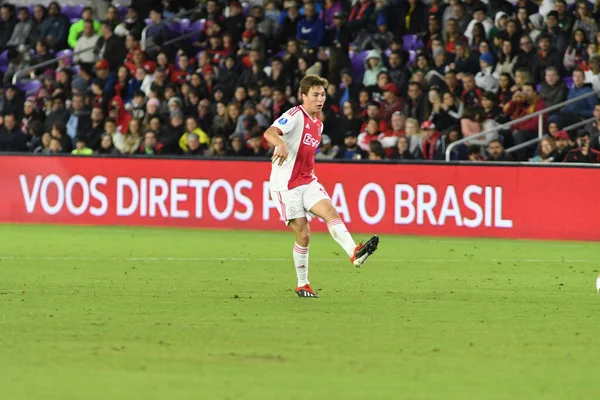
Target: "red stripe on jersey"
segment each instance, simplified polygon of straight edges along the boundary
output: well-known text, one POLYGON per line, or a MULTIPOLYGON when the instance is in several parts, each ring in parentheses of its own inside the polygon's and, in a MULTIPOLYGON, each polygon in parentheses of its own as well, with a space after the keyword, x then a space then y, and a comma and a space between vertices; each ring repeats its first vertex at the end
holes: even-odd
POLYGON ((288 112, 290 116, 292 116, 297 113, 300 109, 297 105, 296 107, 294 107, 289 111, 288 112))
POLYGON ((278 192, 278 196, 280 204, 282 211, 284 221, 286 221, 288 220, 286 214, 286 209, 285 205, 282 200, 282 197, 280 192, 278 192))

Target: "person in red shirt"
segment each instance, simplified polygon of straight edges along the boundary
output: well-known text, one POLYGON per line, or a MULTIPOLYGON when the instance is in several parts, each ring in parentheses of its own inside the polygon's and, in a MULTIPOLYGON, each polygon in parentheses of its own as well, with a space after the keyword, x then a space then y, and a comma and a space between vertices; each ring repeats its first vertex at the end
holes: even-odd
POLYGON ((433 160, 435 155, 436 145, 438 144, 438 140, 441 136, 441 133, 437 131, 434 123, 428 120, 422 122, 421 127, 423 134, 421 141, 420 148, 424 160, 433 160))
MULTIPOLYGON (((527 83, 523 85, 521 90, 514 93, 513 98, 504 107, 504 114, 512 120, 514 120, 529 115, 546 108, 545 104, 538 93, 535 84, 531 83, 527 83)), ((545 114, 538 117, 529 119, 511 126, 514 141, 514 145, 518 145, 534 138, 538 136, 538 129, 539 123, 538 118, 543 118, 542 126, 545 126, 545 114)), ((528 148, 523 148, 514 152, 515 161, 526 161, 528 154, 528 148)))
POLYGON ((404 105, 403 99, 399 97, 399 89, 395 83, 389 83, 383 87, 383 95, 384 101, 382 105, 382 110, 383 118, 386 122, 390 120, 393 114, 402 110, 404 105))
POLYGON ((396 150, 396 146, 398 138, 406 135, 405 126, 405 116, 401 111, 397 111, 392 114, 391 119, 391 128, 384 132, 383 136, 380 140, 388 156, 396 150))
POLYGON ((148 73, 153 73, 154 69, 155 69, 156 63, 151 61, 146 60, 146 56, 139 46, 132 50, 131 61, 127 61, 124 65, 129 69, 132 75, 135 75, 137 68, 141 67, 148 73))

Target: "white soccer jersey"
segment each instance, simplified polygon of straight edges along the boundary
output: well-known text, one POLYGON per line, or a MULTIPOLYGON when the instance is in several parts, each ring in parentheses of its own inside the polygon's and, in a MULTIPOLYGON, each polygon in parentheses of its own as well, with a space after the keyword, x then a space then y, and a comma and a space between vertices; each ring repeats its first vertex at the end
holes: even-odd
POLYGON ((272 164, 272 169, 270 177, 270 191, 283 191, 292 189, 301 185, 308 184, 317 178, 313 175, 314 159, 315 153, 320 144, 323 130, 323 125, 320 120, 311 118, 302 106, 296 106, 287 111, 271 125, 281 131, 281 137, 288 149, 288 159, 280 166, 276 163, 272 164))

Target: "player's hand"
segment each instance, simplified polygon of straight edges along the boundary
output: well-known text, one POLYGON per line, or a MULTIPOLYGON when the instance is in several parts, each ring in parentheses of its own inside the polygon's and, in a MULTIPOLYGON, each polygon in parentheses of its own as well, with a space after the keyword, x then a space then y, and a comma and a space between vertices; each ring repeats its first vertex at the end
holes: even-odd
POLYGON ((282 143, 276 146, 273 155, 272 159, 272 163, 276 163, 280 166, 284 165, 283 164, 287 159, 288 155, 288 151, 286 145, 282 141, 282 143))

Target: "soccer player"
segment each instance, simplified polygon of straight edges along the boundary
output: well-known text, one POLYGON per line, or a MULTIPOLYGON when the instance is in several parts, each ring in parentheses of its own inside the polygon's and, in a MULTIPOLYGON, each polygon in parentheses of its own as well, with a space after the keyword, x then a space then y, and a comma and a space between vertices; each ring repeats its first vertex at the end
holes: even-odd
POLYGON ((315 75, 306 75, 300 83, 302 104, 288 110, 265 131, 265 139, 275 148, 272 159, 272 169, 270 177, 270 194, 283 220, 295 232, 296 240, 293 250, 293 258, 298 279, 296 294, 300 297, 318 297, 308 281, 308 268, 310 229, 306 215, 315 215, 325 221, 334 240, 344 249, 353 265, 359 268, 378 247, 379 238, 374 236, 365 243, 356 244, 332 203, 329 196, 314 174, 314 155, 320 143, 323 131, 323 123, 316 118, 325 103, 328 80, 315 75))

